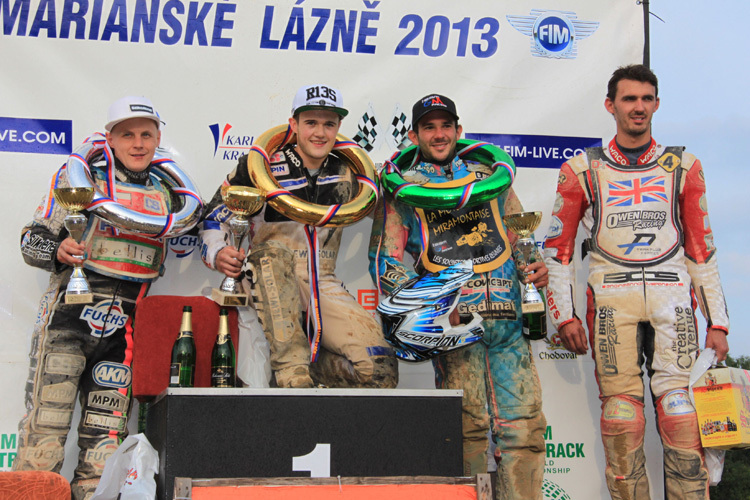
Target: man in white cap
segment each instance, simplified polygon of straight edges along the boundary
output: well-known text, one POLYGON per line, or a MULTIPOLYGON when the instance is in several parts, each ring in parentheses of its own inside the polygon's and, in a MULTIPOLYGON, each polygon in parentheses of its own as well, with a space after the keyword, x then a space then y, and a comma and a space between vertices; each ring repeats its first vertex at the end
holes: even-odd
MULTIPOLYGON (((165 254, 164 240, 145 237, 113 226, 92 213, 81 243, 70 237, 62 222, 69 212, 55 201, 52 189, 70 186, 68 171, 64 165, 54 176, 49 189, 30 222, 22 231, 21 251, 27 264, 51 272, 49 286, 42 298, 33 336, 25 401, 27 413, 19 424, 18 453, 13 465, 13 470, 48 470, 60 472, 64 457, 64 448, 77 396, 81 400, 82 414, 78 430, 80 452, 72 488, 74 499, 86 499, 93 493, 99 481, 106 459, 127 435, 126 427, 130 406, 133 313, 139 300, 145 296, 151 283, 160 275, 165 254), (66 289, 74 264, 82 263, 93 294, 92 303, 66 303, 66 289)), ((174 203, 169 190, 150 172, 152 159, 160 140, 160 119, 151 101, 143 97, 125 97, 110 105, 106 126, 106 140, 114 154, 114 168, 110 169, 101 149, 88 160, 93 180, 106 191, 106 185, 114 186, 116 200, 132 210, 151 215, 167 215, 174 203)))
MULTIPOLYGON (((395 387, 397 383, 397 364, 377 322, 348 292, 334 273, 342 232, 340 227, 321 228, 316 233, 268 205, 252 218, 252 237, 248 276, 251 281, 253 300, 270 346, 274 385, 281 387, 306 388, 319 384, 331 387, 395 387), (306 305, 310 298, 310 282, 319 289, 319 307, 322 330, 318 343, 316 338, 308 339, 305 323, 306 305), (308 234, 316 234, 319 260, 312 273, 307 268, 315 253, 308 248, 308 234)), ((277 183, 300 199, 326 205, 350 202, 357 193, 357 180, 349 167, 332 152, 342 120, 347 114, 339 90, 323 85, 309 85, 299 89, 294 99, 289 125, 297 141, 283 146, 270 157, 270 166, 277 183)), ((207 215, 202 227, 202 257, 208 266, 234 278, 241 276, 246 251, 229 247, 226 224, 231 214, 223 205, 220 188, 206 209, 207 215)), ((224 186, 253 186, 248 170, 248 157, 243 156, 224 182, 224 186)))

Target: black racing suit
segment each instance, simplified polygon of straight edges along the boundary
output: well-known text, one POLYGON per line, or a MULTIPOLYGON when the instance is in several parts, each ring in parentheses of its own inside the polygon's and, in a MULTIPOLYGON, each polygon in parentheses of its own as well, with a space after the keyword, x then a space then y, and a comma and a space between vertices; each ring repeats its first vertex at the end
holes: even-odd
MULTIPOLYGON (((88 214, 89 222, 83 241, 88 245, 84 268, 94 296, 92 304, 64 304, 65 290, 73 268, 56 261, 58 247, 69 235, 63 224, 67 211, 54 201, 52 188, 69 186, 64 167, 53 178, 49 191, 36 211, 32 222, 25 226, 22 233, 21 250, 27 264, 52 272, 48 288, 42 297, 33 334, 25 399, 26 413, 19 425, 19 447, 13 470, 48 470, 59 472, 63 463, 65 442, 70 427, 77 394, 81 405, 81 420, 78 428, 80 453, 72 487, 74 499, 83 499, 93 494, 104 468, 105 461, 126 437, 131 398, 133 330, 133 316, 137 303, 146 295, 151 282, 161 275, 166 248, 162 241, 143 237, 114 227, 93 214, 88 214), (112 256, 125 247, 134 252, 122 258, 112 256)), ((170 193, 148 169, 140 173, 131 172, 116 160, 116 180, 117 200, 130 208, 151 214, 169 211, 173 202, 170 193)), ((107 175, 100 161, 91 160, 92 173, 100 183, 107 175)))

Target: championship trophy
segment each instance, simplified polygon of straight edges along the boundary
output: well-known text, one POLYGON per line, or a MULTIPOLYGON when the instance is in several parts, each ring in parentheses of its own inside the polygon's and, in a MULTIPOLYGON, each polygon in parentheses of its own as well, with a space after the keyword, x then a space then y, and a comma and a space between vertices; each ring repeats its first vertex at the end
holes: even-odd
MULTIPOLYGON (((503 216, 503 220, 507 228, 519 237, 514 246, 520 255, 517 257, 516 264, 519 270, 536 261, 537 252, 535 242, 532 234, 541 222, 542 212, 523 212, 521 213, 503 216)), ((533 283, 523 284, 523 292, 522 298, 523 332, 531 341, 545 338, 547 334, 545 301, 533 283)), ((528 274, 522 273, 524 281, 528 274)))
MULTIPOLYGON (((76 243, 80 243, 87 225, 87 219, 85 215, 78 213, 89 205, 93 199, 95 193, 93 188, 68 187, 64 188, 55 188, 53 192, 55 200, 64 208, 72 212, 64 217, 64 226, 76 243)), ((75 263, 66 289, 65 304, 85 304, 93 302, 93 294, 80 263, 75 263)), ((73 256, 81 259, 85 256, 73 256)))
MULTIPOLYGON (((222 189, 222 196, 225 206, 235 215, 228 222, 232 239, 232 244, 239 251, 245 236, 249 229, 249 222, 248 217, 258 211, 265 201, 265 197, 258 189, 244 186, 230 186, 222 189)), ((226 276, 222 282, 219 288, 213 288, 211 298, 221 306, 248 306, 248 295, 244 291, 240 280, 226 276)))

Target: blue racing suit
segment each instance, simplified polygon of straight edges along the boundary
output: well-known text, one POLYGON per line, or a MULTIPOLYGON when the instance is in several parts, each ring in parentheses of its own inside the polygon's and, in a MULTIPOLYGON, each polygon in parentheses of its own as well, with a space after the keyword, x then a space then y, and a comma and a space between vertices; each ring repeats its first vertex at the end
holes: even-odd
MULTIPOLYGON (((475 312, 483 317, 484 340, 434 359, 437 388, 463 389, 463 430, 464 474, 469 475, 486 472, 487 434, 491 424, 498 465, 498 494, 500 498, 525 499, 541 499, 545 449, 543 436, 547 425, 541 407, 541 388, 528 341, 522 334, 521 293, 509 235, 502 222, 502 215, 522 211, 521 205, 513 190, 509 189, 498 198, 486 203, 455 210, 429 210, 414 208, 387 196, 376 211, 369 248, 370 273, 382 293, 389 293, 402 283, 423 272, 443 269, 457 260, 472 259, 476 275, 464 286, 457 309, 461 315, 475 312), (414 269, 410 269, 404 261, 406 253, 415 259, 414 269)), ((491 175, 491 169, 479 163, 465 162, 457 157, 446 167, 424 162, 418 163, 402 174, 408 181, 416 183, 446 183, 446 188, 464 184, 491 175)))

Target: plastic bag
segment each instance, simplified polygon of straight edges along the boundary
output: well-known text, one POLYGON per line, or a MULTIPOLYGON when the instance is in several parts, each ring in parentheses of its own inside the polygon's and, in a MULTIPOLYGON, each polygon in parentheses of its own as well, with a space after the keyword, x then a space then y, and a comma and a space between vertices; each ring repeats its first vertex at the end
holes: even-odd
POLYGON ((259 321, 255 309, 252 307, 238 308, 239 337, 237 355, 237 375, 247 386, 257 388, 269 387, 269 381, 271 376, 270 359, 270 348, 259 321))
MULTIPOLYGON (((694 408, 695 402, 693 392, 693 386, 705 373, 709 369, 717 363, 715 352, 712 348, 706 348, 699 356, 690 374, 689 381, 689 396, 694 408)), ((710 486, 716 486, 721 480, 724 464, 725 450, 713 448, 704 448, 705 458, 709 476, 709 482, 710 486)))
POLYGON ((157 453, 144 434, 136 434, 126 438, 114 453, 106 460, 103 474, 94 494, 90 500, 153 500, 156 496, 156 485, 154 476, 158 471, 159 458, 157 453))

